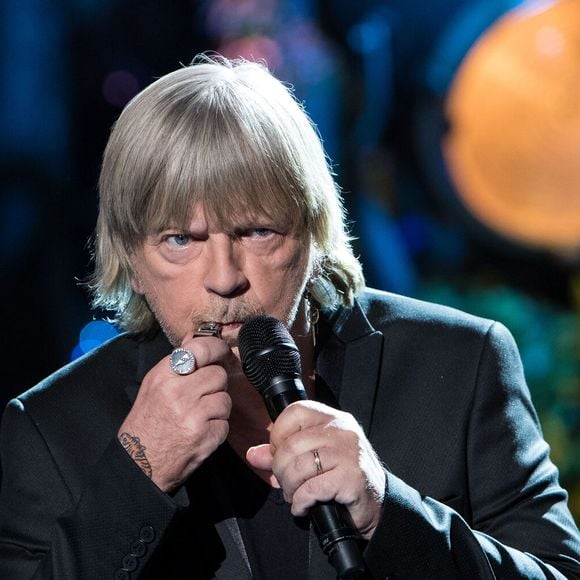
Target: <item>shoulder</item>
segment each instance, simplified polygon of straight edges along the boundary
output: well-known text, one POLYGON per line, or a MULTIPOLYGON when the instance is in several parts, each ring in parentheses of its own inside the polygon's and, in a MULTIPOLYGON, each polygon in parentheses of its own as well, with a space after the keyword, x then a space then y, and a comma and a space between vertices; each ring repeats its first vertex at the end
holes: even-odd
POLYGON ((20 395, 16 398, 17 404, 30 410, 58 405, 65 400, 69 401, 68 405, 77 401, 83 401, 83 406, 87 404, 92 397, 96 399, 110 394, 129 381, 136 375, 138 352, 140 340, 137 336, 128 334, 121 334, 106 342, 85 355, 66 365, 49 376, 35 386, 20 395))
POLYGON ((406 325, 424 328, 435 327, 461 330, 463 329, 485 334, 495 323, 495 321, 479 317, 451 307, 391 293, 370 288, 366 288, 364 292, 357 296, 357 303, 371 324, 377 329, 386 328, 392 325, 406 325))
POLYGON ((503 344, 513 351, 513 336, 500 322, 476 316, 454 308, 378 290, 368 288, 358 296, 352 315, 356 316, 355 311, 358 307, 373 329, 382 332, 384 336, 392 342, 400 342, 407 346, 427 348, 432 352, 439 352, 446 347, 458 351, 469 349, 481 350, 487 343, 503 344))

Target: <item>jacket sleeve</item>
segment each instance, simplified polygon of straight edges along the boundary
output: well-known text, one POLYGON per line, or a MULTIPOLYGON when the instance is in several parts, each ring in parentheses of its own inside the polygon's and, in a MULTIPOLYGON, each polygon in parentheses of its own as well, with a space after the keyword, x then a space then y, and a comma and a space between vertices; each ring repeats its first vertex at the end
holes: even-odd
POLYGON ((365 558, 374 578, 502 578, 517 579, 580 578, 580 541, 578 531, 566 504, 568 494, 559 486, 557 468, 549 461, 549 448, 543 438, 525 381, 519 355, 511 334, 500 323, 494 323, 487 333, 479 364, 467 433, 466 457, 471 518, 464 518, 448 506, 421 494, 391 473, 387 473, 387 487, 382 519, 365 551, 365 558))
MULTIPOLYGON (((173 500, 163 493, 140 471, 115 438, 111 440, 101 457, 96 460, 94 470, 80 493, 69 489, 59 466, 54 460, 38 426, 32 421, 22 402, 16 399, 9 403, 3 418, 0 435, 2 478, 0 493, 0 576, 3 580, 58 579, 93 580, 97 578, 123 579, 138 577, 179 508, 173 500)), ((95 461, 87 456, 87 462, 95 461)))

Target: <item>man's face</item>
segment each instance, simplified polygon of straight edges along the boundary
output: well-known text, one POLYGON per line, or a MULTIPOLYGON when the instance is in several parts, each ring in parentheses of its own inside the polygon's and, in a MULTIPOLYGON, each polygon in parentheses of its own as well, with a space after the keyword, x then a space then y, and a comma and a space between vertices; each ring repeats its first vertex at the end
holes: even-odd
POLYGON ((280 319, 290 327, 294 324, 305 286, 311 272, 310 245, 291 236, 284 225, 273 223, 267 218, 240 221, 234 233, 220 231, 207 222, 202 212, 197 211, 187 230, 171 229, 149 236, 134 253, 133 289, 144 296, 166 335, 175 347, 204 323, 212 321, 222 325, 222 337, 232 346, 236 345, 238 331, 244 321, 259 314, 266 314, 280 319))

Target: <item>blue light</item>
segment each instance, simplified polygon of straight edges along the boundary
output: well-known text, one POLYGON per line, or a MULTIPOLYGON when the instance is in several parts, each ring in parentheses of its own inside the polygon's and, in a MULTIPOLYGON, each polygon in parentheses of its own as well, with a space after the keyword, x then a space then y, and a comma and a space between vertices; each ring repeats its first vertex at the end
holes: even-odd
POLYGON ((35 205, 29 191, 25 188, 15 187, 6 191, 4 196, 0 198, 0 264, 3 265, 10 261, 15 259, 27 249, 39 219, 38 205, 35 205))
POLYGON ((98 320, 90 322, 83 327, 80 333, 79 343, 76 345, 71 354, 71 360, 78 358, 110 339, 116 336, 119 332, 113 325, 105 321, 98 320))
POLYGON ((395 221, 388 212, 379 202, 364 194, 359 194, 357 201, 358 222, 361 242, 367 259, 364 264, 365 274, 369 285, 394 292, 413 296, 417 288, 417 274, 411 257, 395 221))

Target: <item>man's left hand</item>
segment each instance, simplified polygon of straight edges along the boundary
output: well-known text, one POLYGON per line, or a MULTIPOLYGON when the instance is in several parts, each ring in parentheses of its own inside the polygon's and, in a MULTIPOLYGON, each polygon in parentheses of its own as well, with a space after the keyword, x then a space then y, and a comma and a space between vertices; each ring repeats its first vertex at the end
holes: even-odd
POLYGON ((298 401, 286 408, 277 419, 271 431, 270 445, 260 445, 249 449, 246 458, 255 469, 272 472, 271 484, 283 488, 285 500, 292 504, 291 512, 295 516, 306 516, 309 508, 317 502, 334 501, 345 505, 349 511, 356 527, 363 538, 370 539, 380 519, 385 487, 385 472, 377 456, 359 424, 352 415, 313 401, 298 401))

